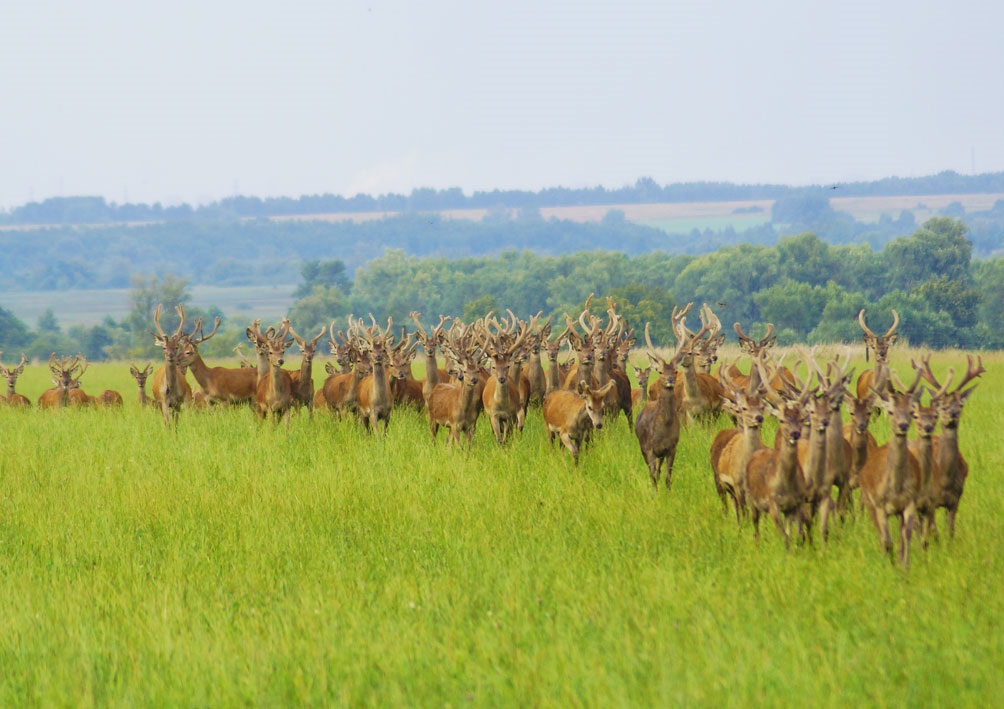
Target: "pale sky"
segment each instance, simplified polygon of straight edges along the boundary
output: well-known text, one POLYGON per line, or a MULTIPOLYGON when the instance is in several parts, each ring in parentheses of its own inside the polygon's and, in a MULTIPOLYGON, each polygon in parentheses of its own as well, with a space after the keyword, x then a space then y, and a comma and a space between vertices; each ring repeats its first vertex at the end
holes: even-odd
POLYGON ((391 0, 178 0, 154 3, 143 0, 30 0, 0 8, 0 210, 50 196, 99 195, 113 202, 205 203, 237 193, 260 196, 408 192, 417 187, 475 190, 629 185, 641 176, 665 183, 712 180, 745 183, 817 184, 926 175, 949 169, 964 173, 1004 171, 1004 4, 982 0, 844 0, 571 1, 391 0))

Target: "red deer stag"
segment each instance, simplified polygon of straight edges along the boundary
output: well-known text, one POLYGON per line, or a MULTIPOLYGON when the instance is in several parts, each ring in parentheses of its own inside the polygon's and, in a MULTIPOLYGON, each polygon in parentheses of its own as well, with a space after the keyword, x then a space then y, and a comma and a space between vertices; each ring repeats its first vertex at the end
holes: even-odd
POLYGON ((514 340, 509 337, 513 333, 507 328, 503 329, 496 319, 482 323, 475 333, 481 340, 481 347, 488 356, 491 364, 491 373, 481 394, 483 409, 489 421, 498 444, 503 445, 508 441, 517 424, 522 406, 519 377, 509 377, 510 365, 526 337, 528 330, 524 327, 514 340), (494 324, 495 332, 490 329, 494 324))
MULTIPOLYGON (((748 378, 742 386, 728 375, 729 368, 721 366, 717 373, 727 395, 723 405, 736 421, 737 427, 722 430, 717 433, 710 447, 710 461, 715 487, 723 505, 723 512, 727 513, 729 499, 732 503, 738 524, 747 510, 747 466, 754 453, 764 447, 761 435, 764 413, 766 389, 759 381, 748 378)), ((762 360, 766 353, 759 355, 762 360)))
POLYGON ((449 382, 449 375, 445 369, 439 368, 436 353, 438 343, 442 335, 445 323, 451 319, 447 316, 441 315, 439 324, 433 329, 431 334, 427 333, 420 321, 420 315, 417 311, 413 311, 409 314, 416 326, 416 338, 423 350, 425 360, 425 378, 422 391, 423 399, 427 400, 433 389, 439 382, 449 382))
POLYGON ((946 522, 950 539, 955 537, 955 520, 968 472, 968 465, 959 448, 958 434, 959 424, 965 402, 975 389, 976 384, 966 389, 967 385, 986 371, 982 364, 982 358, 978 357, 975 364, 970 354, 967 358, 967 371, 960 384, 954 390, 948 391, 954 371, 950 369, 944 385, 939 384, 931 369, 927 359, 922 359, 922 375, 930 384, 938 389, 936 404, 941 433, 933 442, 934 446, 930 482, 924 494, 931 500, 930 519, 933 534, 937 532, 934 526, 934 512, 939 508, 946 509, 946 522))
POLYGON ((605 397, 616 385, 611 381, 596 390, 584 381, 578 383, 576 391, 564 389, 554 391, 546 395, 542 407, 543 416, 549 441, 553 447, 556 435, 572 455, 574 464, 577 465, 583 441, 593 429, 600 429, 603 425, 603 407, 605 397))
POLYGON ((179 305, 175 307, 180 319, 177 329, 169 336, 160 325, 161 304, 154 310, 154 325, 157 332, 151 333, 155 344, 161 347, 165 360, 165 366, 155 374, 153 384, 155 401, 159 401, 166 425, 176 424, 182 404, 191 396, 191 389, 185 380, 184 369, 190 364, 196 351, 191 339, 192 333, 188 334, 184 333, 185 316, 183 307, 179 305))
POLYGON ((811 394, 811 390, 806 388, 795 401, 767 401, 766 411, 778 418, 780 443, 778 448, 760 448, 753 453, 747 466, 746 481, 751 516, 754 526, 754 537, 759 539, 759 519, 764 512, 770 515, 785 541, 786 548, 790 548, 792 522, 794 523, 800 540, 806 539, 808 519, 804 478, 798 459, 797 445, 802 431, 803 408, 811 394))
POLYGON ((55 353, 51 353, 49 364, 49 369, 52 374, 54 387, 43 392, 38 400, 38 408, 59 408, 74 405, 83 405, 88 403, 87 395, 79 390, 79 379, 86 367, 86 360, 81 364, 82 356, 79 354, 72 358, 68 357, 57 359, 55 353))
POLYGON ((869 354, 874 355, 875 365, 873 369, 863 371, 858 380, 856 387, 858 399, 865 400, 872 388, 879 392, 878 381, 887 378, 889 348, 897 339, 895 332, 899 323, 899 318, 896 311, 892 309, 893 323, 883 336, 878 336, 867 327, 864 317, 864 308, 858 314, 858 322, 864 333, 864 340, 866 347, 866 360, 869 354))
POLYGON ((448 444, 460 443, 460 436, 464 435, 468 443, 472 440, 479 412, 478 384, 481 377, 481 362, 485 355, 482 349, 476 345, 468 324, 459 331, 453 330, 443 334, 440 343, 445 353, 459 363, 461 376, 459 383, 441 382, 436 384, 427 399, 427 410, 431 435, 435 443, 440 426, 446 426, 449 431, 448 444))
MULTIPOLYGON (((892 436, 889 442, 881 446, 866 461, 860 473, 861 502, 875 525, 884 551, 892 557, 894 548, 889 529, 889 517, 898 518, 900 525, 900 560, 905 566, 909 561, 909 544, 916 516, 916 506, 920 485, 920 465, 915 455, 909 450, 907 437, 912 420, 913 409, 920 397, 922 391, 916 387, 920 381, 919 371, 912 387, 905 389, 890 369, 891 385, 885 397, 877 398, 878 405, 889 414, 892 436)), ((880 394, 872 389, 873 394, 880 394)))
MULTIPOLYGON (((256 408, 259 418, 264 420, 271 414, 277 422, 281 417, 288 431, 293 399, 293 385, 291 373, 283 369, 285 350, 293 343, 293 338, 289 337, 289 321, 285 319, 279 330, 267 338, 269 369, 266 375, 258 378, 256 390, 256 408)), ((256 328, 253 332, 256 341, 264 336, 256 328)))
POLYGON ((31 401, 25 396, 16 392, 15 390, 17 378, 22 374, 27 359, 25 354, 22 354, 21 360, 18 365, 8 368, 0 363, 0 375, 6 379, 7 387, 6 395, 0 400, 8 405, 23 408, 31 407, 31 401))
MULTIPOLYGON (((302 353, 300 370, 291 372, 293 406, 305 406, 312 416, 314 404, 314 386, 312 368, 312 362, 315 355, 317 344, 327 331, 326 327, 322 326, 320 332, 309 342, 295 332, 292 327, 288 327, 289 334, 296 343, 302 353)), ((288 321, 284 317, 283 324, 288 326, 288 321)))
POLYGON ((221 323, 221 319, 217 317, 209 334, 203 334, 202 322, 198 321, 190 339, 192 347, 190 370, 203 391, 207 404, 253 404, 256 400, 259 373, 257 368, 242 367, 232 368, 217 366, 211 367, 206 364, 198 350, 199 345, 215 336, 221 323))
MULTIPOLYGON (((679 343, 676 352, 667 360, 658 355, 652 343, 650 335, 650 323, 646 322, 645 333, 645 340, 648 347, 647 355, 660 372, 661 390, 657 398, 647 403, 639 413, 634 427, 642 455, 648 468, 652 484, 657 489, 663 463, 667 464, 665 480, 667 491, 671 486, 673 468, 680 431, 680 424, 674 390, 676 383, 676 368, 679 362, 687 353, 687 343, 679 343)), ((692 344, 700 336, 696 335, 688 341, 692 344)))
POLYGON ((387 328, 382 333, 371 314, 372 326, 365 328, 361 319, 357 322, 358 346, 366 351, 372 368, 372 373, 361 380, 358 390, 358 415, 367 432, 373 432, 381 422, 385 433, 388 429, 393 404, 387 374, 389 351, 393 344, 392 328, 393 324, 392 318, 388 318, 387 328))

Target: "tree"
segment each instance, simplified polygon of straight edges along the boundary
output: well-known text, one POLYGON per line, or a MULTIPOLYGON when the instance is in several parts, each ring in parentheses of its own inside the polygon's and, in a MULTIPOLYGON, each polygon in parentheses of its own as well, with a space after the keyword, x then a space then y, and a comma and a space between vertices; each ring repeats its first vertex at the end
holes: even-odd
POLYGON ((178 319, 174 307, 190 302, 191 297, 187 290, 188 282, 168 274, 162 277, 154 276, 146 277, 134 275, 129 296, 130 311, 122 323, 134 333, 141 333, 145 336, 153 327, 153 313, 158 304, 162 306, 160 324, 166 332, 177 327, 178 319))
POLYGON ((304 262, 301 269, 302 282, 293 293, 294 298, 303 298, 312 293, 317 286, 337 288, 343 294, 349 294, 351 287, 351 282, 348 276, 345 263, 339 259, 324 261, 315 259, 304 262))
POLYGON ((26 347, 31 339, 31 334, 26 324, 9 311, 0 306, 0 349, 14 350, 26 347))

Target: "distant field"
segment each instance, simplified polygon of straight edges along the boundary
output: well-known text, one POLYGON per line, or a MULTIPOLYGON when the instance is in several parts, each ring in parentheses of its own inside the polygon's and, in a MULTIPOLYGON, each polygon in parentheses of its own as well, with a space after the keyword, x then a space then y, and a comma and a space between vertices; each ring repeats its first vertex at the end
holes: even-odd
MULTIPOLYGON (((129 311, 129 289, 110 289, 106 290, 30 291, 0 292, 0 304, 30 326, 34 325, 40 315, 48 308, 52 309, 61 327, 66 328, 77 324, 92 325, 99 323, 107 316, 120 321, 129 311)), ((296 285, 281 285, 243 286, 237 287, 191 286, 192 304, 201 308, 218 307, 229 317, 242 321, 258 318, 273 319, 287 312, 294 300, 291 295, 296 285)))
MULTIPOLYGON (((687 233, 694 229, 720 229, 730 226, 738 230, 761 224, 769 220, 773 200, 747 200, 741 201, 641 204, 622 204, 544 208, 540 210, 542 217, 582 222, 601 221, 612 209, 623 212, 627 220, 645 224, 674 233, 687 233), (761 212, 743 212, 751 208, 760 208, 761 212)), ((1004 194, 949 194, 876 197, 829 197, 834 210, 850 213, 855 219, 868 222, 877 221, 884 213, 895 219, 904 210, 913 210, 919 224, 951 203, 958 202, 969 211, 988 210, 997 200, 1004 199, 1004 194)), ((341 213, 287 216, 272 218, 278 220, 367 221, 395 216, 394 212, 369 212, 365 213, 341 213)), ((444 210, 439 213, 443 218, 456 219, 481 220, 489 213, 485 208, 464 210, 444 210)), ((513 216, 519 210, 512 209, 513 216)))

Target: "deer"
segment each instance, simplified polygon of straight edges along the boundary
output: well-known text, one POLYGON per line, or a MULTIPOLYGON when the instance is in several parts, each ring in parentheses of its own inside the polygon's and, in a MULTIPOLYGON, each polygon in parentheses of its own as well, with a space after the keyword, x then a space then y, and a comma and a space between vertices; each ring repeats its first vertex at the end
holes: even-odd
POLYGON ((448 444, 460 444, 460 435, 464 436, 469 445, 473 437, 479 412, 479 381, 482 376, 481 361, 485 354, 482 348, 474 343, 470 330, 471 326, 467 325, 458 332, 443 333, 440 346, 461 366, 459 382, 439 382, 434 386, 427 399, 427 410, 431 435, 435 444, 439 428, 444 425, 449 431, 448 444))
POLYGON ((78 354, 74 358, 64 357, 57 360, 55 353, 51 353, 49 361, 49 369, 52 374, 54 387, 43 392, 37 402, 39 408, 62 408, 72 405, 84 405, 88 403, 87 395, 79 390, 79 380, 87 366, 86 359, 81 364, 82 355, 78 354))
POLYGON ((900 552, 899 558, 903 566, 908 565, 910 541, 917 513, 917 501, 920 490, 920 463, 908 446, 907 437, 913 418, 913 410, 923 391, 917 388, 921 378, 919 371, 911 387, 905 388, 889 369, 890 385, 884 397, 871 388, 879 407, 889 413, 892 437, 887 443, 877 448, 873 456, 869 456, 860 472, 861 502, 875 526, 885 553, 894 559, 894 548, 889 529, 889 517, 899 519, 900 552))
POLYGON ((564 378, 558 360, 561 348, 565 341, 564 333, 553 341, 545 338, 543 344, 548 362, 548 368, 545 373, 545 396, 552 391, 562 388, 564 378))
POLYGON ((937 535, 933 516, 938 508, 946 509, 946 522, 950 539, 954 539, 956 517, 968 472, 968 464, 959 449, 958 434, 959 424, 965 403, 977 385, 966 388, 971 382, 985 372, 980 356, 975 363, 972 355, 967 355, 967 370, 960 384, 949 391, 954 370, 950 368, 944 384, 940 384, 931 370, 928 358, 921 358, 921 375, 928 383, 937 388, 934 404, 936 408, 941 435, 933 439, 933 457, 930 480, 923 493, 929 500, 929 518, 931 533, 937 535))
POLYGON ((406 335, 402 326, 402 340, 389 351, 389 367, 391 392, 395 406, 410 406, 420 411, 425 407, 425 398, 424 394, 425 382, 415 379, 412 370, 412 362, 416 354, 416 349, 419 343, 411 334, 406 335))
POLYGON ((528 403, 542 404, 543 398, 547 391, 547 376, 543 368, 541 351, 542 343, 546 342, 550 334, 551 328, 549 318, 543 325, 539 325, 539 319, 542 314, 542 310, 530 318, 530 334, 527 340, 528 353, 526 367, 525 378, 529 385, 528 403))
POLYGON ((319 391, 324 401, 323 405, 340 417, 346 414, 354 417, 358 416, 358 392, 360 381, 372 373, 367 354, 350 345, 348 351, 354 359, 355 363, 353 368, 347 373, 332 369, 319 391))
POLYGON ((327 331, 327 327, 323 326, 318 334, 312 338, 309 342, 295 332, 292 327, 288 326, 288 320, 284 318, 282 323, 287 326, 288 333, 296 343, 302 354, 300 369, 290 373, 292 384, 292 402, 294 406, 305 406, 312 417, 314 405, 314 386, 312 368, 312 363, 316 350, 317 344, 327 331))
POLYGON ((493 334, 489 329, 490 325, 487 321, 476 333, 482 338, 481 347, 488 356, 491 364, 491 373, 481 394, 483 409, 489 421, 498 444, 503 445, 507 442, 520 421, 520 412, 525 410, 521 396, 519 371, 515 377, 510 377, 509 368, 529 332, 524 326, 513 341, 509 336, 513 334, 507 329, 503 330, 497 321, 493 320, 496 330, 493 334))
POLYGON ((154 312, 154 325, 156 331, 151 333, 154 343, 161 348, 165 361, 164 367, 155 374, 153 383, 154 397, 160 404, 166 426, 176 425, 182 404, 191 396, 191 389, 185 380, 184 369, 192 363, 192 358, 198 354, 192 338, 200 326, 199 324, 188 334, 184 333, 185 316, 183 306, 177 305, 175 309, 180 319, 177 329, 169 336, 160 325, 161 306, 159 303, 154 312))
MULTIPOLYGON (((277 422, 281 417, 288 431, 293 399, 293 383, 291 373, 283 369, 285 350, 295 341, 289 334, 289 320, 284 320, 279 330, 267 338, 269 369, 265 376, 258 377, 255 398, 257 415, 264 421, 271 414, 277 422)), ((253 332, 256 339, 263 337, 257 326, 253 332)))
POLYGON ((208 335, 203 334, 201 321, 197 325, 198 337, 192 336, 190 340, 193 346, 191 361, 189 368, 204 393, 208 404, 251 404, 256 401, 257 386, 259 377, 258 368, 241 367, 233 368, 218 366, 211 367, 206 364, 198 350, 198 346, 215 335, 222 321, 216 316, 213 327, 208 335))
POLYGON ((549 441, 552 447, 557 436, 572 456, 574 465, 578 465, 581 447, 584 440, 593 429, 601 429, 603 425, 603 406, 606 395, 617 386, 611 380, 598 389, 593 389, 586 381, 579 381, 575 391, 564 389, 555 390, 545 396, 542 406, 543 417, 549 441))
POLYGON ((802 429, 803 409, 813 391, 806 387, 794 401, 783 401, 778 397, 772 397, 766 402, 765 410, 779 420, 778 436, 780 440, 778 448, 758 448, 751 456, 747 465, 746 482, 750 512, 754 527, 754 538, 759 540, 759 519, 764 512, 770 515, 784 539, 786 549, 790 549, 792 523, 794 523, 800 540, 807 540, 808 516, 804 475, 798 460, 798 444, 802 429))
POLYGON ((651 365, 643 368, 636 365, 632 367, 639 387, 632 389, 632 408, 640 410, 649 400, 648 387, 652 369, 651 365))
POLYGON ((8 405, 20 408, 27 408, 31 406, 31 401, 25 396, 15 391, 16 381, 22 373, 27 360, 26 354, 22 354, 21 360, 18 365, 9 368, 0 363, 0 375, 6 379, 7 385, 6 395, 0 400, 8 405))
POLYGON ((386 329, 382 333, 371 314, 372 325, 368 328, 364 327, 361 318, 356 326, 360 333, 359 346, 367 352, 372 369, 372 373, 361 380, 358 389, 358 417, 368 433, 373 432, 378 424, 382 423, 384 433, 388 430, 393 401, 391 395, 387 376, 388 354, 393 341, 392 329, 393 321, 389 316, 386 329))
POLYGON ((451 318, 441 315, 439 323, 432 331, 431 336, 423 327, 420 320, 420 313, 413 311, 409 314, 416 326, 416 339, 423 349, 425 360, 425 378, 422 390, 423 399, 427 400, 433 388, 440 382, 449 382, 449 375, 445 369, 439 368, 436 355, 437 346, 442 334, 445 325, 451 318))
POLYGON ((851 473, 853 454, 851 444, 844 438, 842 408, 854 373, 850 367, 850 356, 849 351, 842 366, 835 360, 827 364, 826 374, 823 378, 823 386, 826 392, 830 410, 830 418, 826 433, 826 477, 838 490, 835 510, 843 520, 852 507, 851 489, 851 473))
POLYGON ((141 371, 136 365, 131 363, 130 366, 130 373, 136 382, 138 390, 138 401, 141 407, 145 407, 154 404, 154 401, 148 396, 145 388, 146 382, 153 370, 152 364, 148 363, 141 371))
MULTIPOLYGON (((690 336, 685 324, 685 318, 694 303, 690 303, 680 311, 674 306, 672 316, 673 330, 679 343, 685 343, 691 340, 691 344, 687 346, 688 355, 681 358, 678 365, 677 400, 688 423, 713 420, 721 412, 724 390, 720 382, 712 377, 696 370, 694 366, 693 353, 697 348, 697 340, 690 336)), ((711 329, 711 324, 706 324, 700 332, 705 333, 711 329)))
MULTIPOLYGON (((761 434, 767 391, 760 380, 749 378, 741 385, 730 377, 728 368, 721 366, 718 371, 718 377, 728 395, 723 401, 723 405, 736 421, 736 427, 722 430, 717 433, 710 447, 710 461, 715 487, 722 503, 723 513, 727 513, 730 499, 738 524, 748 509, 747 472, 749 462, 756 451, 764 447, 761 434)), ((759 355, 758 361, 766 357, 764 353, 759 355)))
POLYGON ((673 467, 680 433, 680 424, 674 390, 676 383, 676 368, 681 359, 689 354, 688 347, 693 347, 695 342, 702 336, 707 326, 698 334, 693 336, 686 342, 680 342, 674 354, 667 360, 658 355, 650 338, 650 323, 646 322, 645 339, 648 349, 647 354, 651 361, 660 370, 661 390, 659 396, 653 401, 647 402, 638 415, 634 428, 641 452, 648 468, 653 487, 657 489, 664 461, 666 465, 665 483, 668 491, 671 487, 673 467))
POLYGON ((875 368, 863 371, 859 377, 856 387, 857 397, 863 400, 867 398, 870 388, 874 387, 877 392, 879 388, 874 384, 887 376, 888 368, 888 354, 890 346, 895 343, 897 337, 895 333, 899 323, 899 318, 896 310, 891 310, 893 322, 889 329, 881 336, 876 335, 865 323, 864 315, 865 309, 860 309, 858 316, 858 322, 864 333, 864 340, 866 348, 866 360, 869 353, 873 354, 875 362, 875 368))

